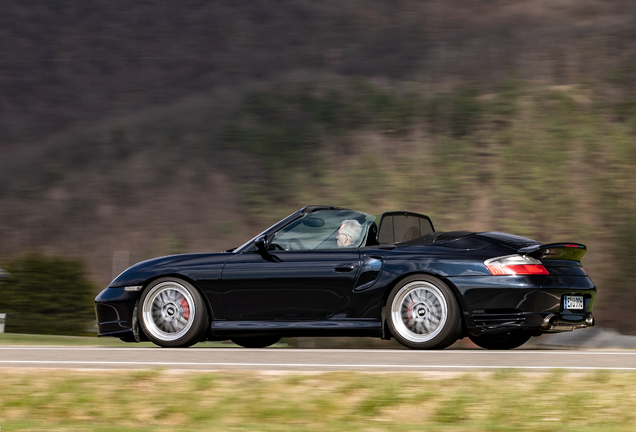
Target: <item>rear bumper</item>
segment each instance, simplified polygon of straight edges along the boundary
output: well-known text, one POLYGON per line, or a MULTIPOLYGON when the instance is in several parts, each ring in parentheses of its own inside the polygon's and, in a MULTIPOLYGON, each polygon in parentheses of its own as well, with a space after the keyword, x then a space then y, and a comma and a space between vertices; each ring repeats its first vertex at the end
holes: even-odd
POLYGON ((596 295, 596 287, 590 278, 585 276, 472 276, 448 278, 448 282, 454 286, 458 292, 467 332, 474 335, 515 331, 530 331, 536 334, 567 331, 593 326, 595 322, 592 314, 596 295), (575 311, 564 309, 563 297, 567 295, 578 295, 584 297, 584 309, 575 311))
POLYGON ((505 332, 521 330, 527 331, 532 330, 534 334, 563 332, 583 328, 595 326, 595 319, 592 313, 586 312, 578 314, 548 313, 525 313, 521 312, 513 313, 505 313, 507 314, 495 313, 491 313, 473 314, 472 317, 475 323, 474 327, 470 328, 470 333, 477 334, 484 334, 505 332))

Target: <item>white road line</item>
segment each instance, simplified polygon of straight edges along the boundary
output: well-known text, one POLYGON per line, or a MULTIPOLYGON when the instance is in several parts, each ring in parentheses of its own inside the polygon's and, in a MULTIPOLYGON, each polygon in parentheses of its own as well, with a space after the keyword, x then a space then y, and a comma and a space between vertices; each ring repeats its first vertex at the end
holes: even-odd
POLYGON ((419 350, 394 350, 388 349, 384 350, 346 349, 306 349, 272 348, 267 349, 229 348, 219 348, 215 347, 203 348, 187 348, 133 347, 70 347, 62 346, 58 347, 50 346, 0 346, 0 351, 5 350, 51 350, 74 351, 119 351, 123 352, 134 351, 144 351, 155 350, 163 352, 172 351, 185 353, 190 352, 254 352, 282 353, 286 352, 295 353, 380 353, 396 355, 424 355, 428 352, 443 355, 449 355, 461 353, 482 354, 490 354, 494 352, 501 352, 509 354, 525 355, 529 354, 560 355, 636 355, 636 350, 623 351, 601 350, 594 350, 590 349, 582 350, 488 350, 477 349, 459 350, 437 350, 433 351, 419 350))
POLYGON ((245 363, 223 362, 142 362, 127 361, 119 362, 97 361, 57 361, 1 360, 0 364, 52 364, 75 365, 132 365, 155 366, 223 366, 250 367, 300 367, 305 368, 309 367, 314 368, 360 368, 365 369, 369 368, 406 369, 434 369, 438 368, 443 369, 534 369, 538 370, 557 369, 580 370, 618 370, 631 371, 636 370, 636 367, 610 367, 576 366, 557 366, 487 365, 483 366, 461 365, 398 365, 392 364, 388 365, 360 364, 327 364, 283 363, 245 363))

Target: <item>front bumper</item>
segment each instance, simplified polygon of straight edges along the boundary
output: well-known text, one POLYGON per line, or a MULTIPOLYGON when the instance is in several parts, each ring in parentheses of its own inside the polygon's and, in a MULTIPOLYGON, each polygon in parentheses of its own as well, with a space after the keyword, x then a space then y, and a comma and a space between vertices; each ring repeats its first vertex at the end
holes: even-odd
POLYGON ((112 288, 110 287, 103 290, 95 299, 95 305, 98 328, 98 336, 124 336, 132 332, 133 310, 140 292, 132 291, 127 291, 124 287, 118 288, 112 288))

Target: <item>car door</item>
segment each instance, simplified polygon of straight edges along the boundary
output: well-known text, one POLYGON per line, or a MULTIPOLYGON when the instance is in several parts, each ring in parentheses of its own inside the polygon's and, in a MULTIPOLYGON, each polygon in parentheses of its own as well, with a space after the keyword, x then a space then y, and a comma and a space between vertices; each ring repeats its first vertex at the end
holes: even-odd
POLYGON ((339 306, 343 299, 353 287, 360 263, 360 256, 358 248, 324 250, 283 250, 262 254, 255 251, 242 253, 231 259, 224 267, 222 278, 224 298, 228 320, 317 320, 326 318, 339 306))
POLYGON ((317 320, 326 318, 335 311, 354 285, 360 265, 360 253, 358 249, 366 237, 366 232, 376 216, 344 209, 323 208, 306 214, 272 233, 266 235, 267 243, 238 254, 227 262, 222 273, 223 294, 228 320, 317 320))

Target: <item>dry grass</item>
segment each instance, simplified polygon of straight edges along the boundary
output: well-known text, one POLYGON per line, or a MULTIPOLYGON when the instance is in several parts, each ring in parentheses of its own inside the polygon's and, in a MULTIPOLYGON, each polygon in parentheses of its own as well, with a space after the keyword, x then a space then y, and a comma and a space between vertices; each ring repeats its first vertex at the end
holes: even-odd
POLYGON ((396 431, 531 431, 567 427, 583 431, 603 429, 609 432, 632 430, 635 419, 636 396, 632 390, 636 382, 635 374, 601 372, 582 374, 557 371, 549 373, 524 373, 512 371, 466 374, 369 374, 361 373, 273 374, 249 372, 206 373, 177 371, 98 372, 3 369, 0 374, 3 384, 0 390, 1 427, 8 430, 33 430, 39 428, 58 431, 75 430, 156 430, 160 428, 177 427, 181 430, 244 430, 274 431, 361 430, 396 431))

